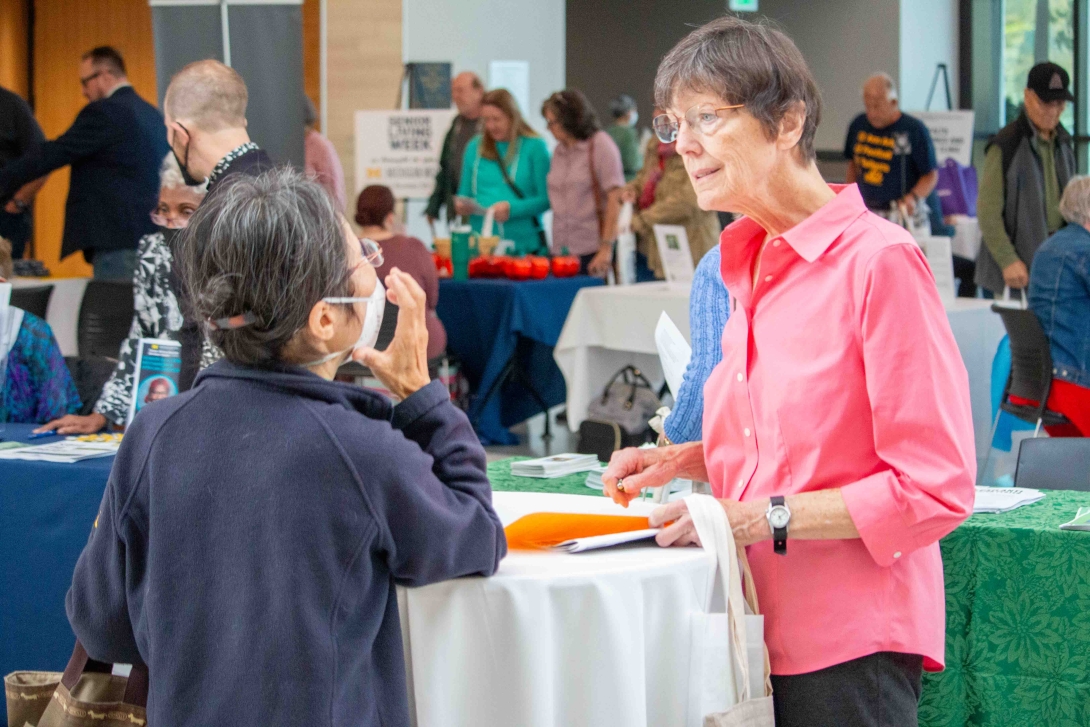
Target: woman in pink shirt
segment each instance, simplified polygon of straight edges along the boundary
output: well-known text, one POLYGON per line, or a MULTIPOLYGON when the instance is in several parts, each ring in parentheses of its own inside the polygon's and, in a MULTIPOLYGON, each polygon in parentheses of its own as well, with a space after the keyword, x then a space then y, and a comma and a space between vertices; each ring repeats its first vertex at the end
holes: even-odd
MULTIPOLYGON (((925 257, 907 232, 868 211, 856 186, 829 186, 815 165, 814 138, 820 115, 820 94, 802 55, 786 35, 769 27, 726 16, 691 33, 662 60, 656 81, 656 104, 668 111, 652 124, 662 142, 676 141, 702 208, 745 215, 721 233, 721 272, 734 306, 723 333, 723 359, 706 383, 702 442, 616 453, 604 477, 608 494, 624 503, 676 476, 710 482, 752 567, 766 626, 778 725, 916 725, 921 669, 943 669, 945 636, 943 572, 938 541, 972 513, 976 464, 967 375, 925 257)), ((683 500, 656 510, 651 524, 674 522, 657 536, 661 546, 698 542, 683 500)))

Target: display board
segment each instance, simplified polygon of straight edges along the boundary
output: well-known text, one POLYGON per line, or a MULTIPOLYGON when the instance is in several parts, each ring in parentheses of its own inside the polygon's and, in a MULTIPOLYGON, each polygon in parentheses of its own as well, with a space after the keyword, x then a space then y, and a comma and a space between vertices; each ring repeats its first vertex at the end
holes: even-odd
POLYGON ((974 111, 941 111, 911 112, 911 115, 923 122, 930 132, 935 149, 937 163, 941 164, 950 157, 963 166, 971 166, 974 122, 974 111))
POLYGON ((380 184, 389 187, 397 199, 426 198, 431 195, 439 163, 444 138, 457 112, 451 109, 357 111, 355 116, 356 194, 368 185, 380 184))

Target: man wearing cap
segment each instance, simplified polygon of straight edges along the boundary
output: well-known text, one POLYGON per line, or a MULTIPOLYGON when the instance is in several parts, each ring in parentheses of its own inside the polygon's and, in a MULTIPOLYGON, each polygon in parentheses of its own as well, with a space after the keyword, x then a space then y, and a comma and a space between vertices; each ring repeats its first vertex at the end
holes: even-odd
POLYGON ((1067 102, 1075 99, 1069 91, 1069 74, 1057 64, 1045 62, 1035 65, 1029 72, 1022 113, 988 142, 978 197, 978 217, 983 239, 976 266, 975 282, 993 294, 1002 294, 1005 286, 1018 291, 1027 287, 1032 260, 1039 246, 1065 223, 1058 207, 1064 188, 1076 169, 1072 138, 1059 122, 1067 102))

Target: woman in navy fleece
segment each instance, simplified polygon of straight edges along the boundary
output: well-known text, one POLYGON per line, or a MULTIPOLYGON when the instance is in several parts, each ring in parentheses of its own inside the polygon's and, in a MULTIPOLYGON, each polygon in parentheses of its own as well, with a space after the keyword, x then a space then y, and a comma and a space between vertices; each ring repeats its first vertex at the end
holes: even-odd
POLYGON ((208 197, 191 219, 175 257, 197 318, 208 322, 209 336, 225 357, 201 373, 191 391, 145 406, 125 434, 91 537, 76 567, 66 606, 73 629, 93 659, 124 663, 142 660, 150 669, 148 720, 152 725, 336 725, 400 727, 410 724, 395 584, 416 586, 465 575, 491 575, 507 550, 501 524, 493 510, 483 451, 466 417, 454 407, 441 383, 428 381, 425 295, 411 277, 394 268, 386 279, 389 300, 400 307, 395 338, 383 353, 357 346, 377 329, 370 307, 383 304, 375 273, 380 254, 357 239, 319 185, 282 169, 256 178, 241 177, 208 197), (379 395, 332 380, 339 365, 351 356, 367 365, 402 402, 395 406, 379 395))

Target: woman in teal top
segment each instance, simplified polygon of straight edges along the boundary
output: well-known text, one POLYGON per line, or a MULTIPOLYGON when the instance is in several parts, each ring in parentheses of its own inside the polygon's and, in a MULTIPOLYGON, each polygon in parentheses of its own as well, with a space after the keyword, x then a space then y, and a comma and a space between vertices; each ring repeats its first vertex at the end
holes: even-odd
POLYGON ((549 207, 547 184, 550 160, 546 144, 523 119, 513 96, 506 89, 496 89, 485 94, 482 104, 483 133, 473 138, 466 147, 455 210, 460 215, 470 215, 470 222, 474 230, 480 232, 483 215, 471 215, 473 205, 463 198, 470 198, 484 208, 494 207, 496 222, 503 223, 503 238, 514 241, 516 254, 548 254, 540 217, 549 207))

